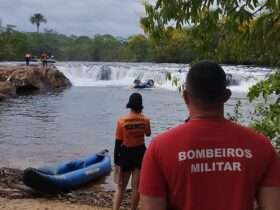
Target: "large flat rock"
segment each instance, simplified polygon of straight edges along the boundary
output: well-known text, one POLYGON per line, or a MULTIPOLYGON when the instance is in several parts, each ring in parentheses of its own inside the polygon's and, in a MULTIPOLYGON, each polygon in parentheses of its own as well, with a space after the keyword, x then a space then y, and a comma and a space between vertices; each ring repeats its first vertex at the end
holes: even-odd
POLYGON ((0 100, 4 98, 14 96, 18 94, 27 94, 35 92, 42 92, 51 91, 57 89, 70 87, 71 83, 68 78, 54 66, 50 66, 46 69, 44 69, 39 65, 26 66, 22 65, 8 66, 0 65, 0 100))

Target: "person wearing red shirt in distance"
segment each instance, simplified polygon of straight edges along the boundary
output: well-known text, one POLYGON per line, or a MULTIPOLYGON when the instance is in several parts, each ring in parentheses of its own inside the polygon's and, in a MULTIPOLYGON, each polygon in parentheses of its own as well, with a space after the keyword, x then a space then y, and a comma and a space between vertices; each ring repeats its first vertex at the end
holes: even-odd
POLYGON ((143 107, 142 102, 142 95, 138 93, 134 93, 129 97, 129 101, 126 107, 131 110, 128 114, 119 118, 117 122, 115 147, 114 154, 115 172, 114 177, 117 187, 114 197, 113 210, 118 210, 120 207, 124 192, 127 186, 130 176, 132 176, 132 194, 131 209, 136 210, 138 205, 139 198, 139 194, 138 189, 140 172, 142 161, 146 148, 144 142, 144 136, 151 136, 150 122, 149 118, 148 118, 142 114, 143 107))
POLYGON ((188 121, 157 136, 152 141, 144 156, 140 179, 141 210, 148 210, 232 210, 253 210, 255 200, 261 210, 280 210, 280 158, 268 139, 250 129, 224 119, 224 104, 231 96, 230 90, 226 88, 226 75, 221 66, 211 61, 203 61, 192 66, 187 75, 183 98, 188 108, 190 117, 188 121))

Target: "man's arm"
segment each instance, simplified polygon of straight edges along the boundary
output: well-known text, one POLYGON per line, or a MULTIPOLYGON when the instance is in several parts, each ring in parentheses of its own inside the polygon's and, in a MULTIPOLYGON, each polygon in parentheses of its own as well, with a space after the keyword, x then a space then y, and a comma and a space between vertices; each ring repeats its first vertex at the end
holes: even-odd
POLYGON ((165 210, 167 209, 166 204, 166 199, 163 197, 153 197, 149 196, 141 195, 141 202, 140 200, 141 206, 141 210, 165 210))
POLYGON ((270 144, 271 153, 271 157, 269 162, 269 166, 266 171, 265 175, 258 191, 257 198, 257 202, 260 209, 261 210, 280 210, 280 155, 273 149, 271 145, 270 144))
POLYGON ((258 204, 260 210, 280 210, 280 187, 262 187, 259 191, 257 200, 258 204))
POLYGON ((159 153, 156 147, 156 140, 154 139, 149 146, 145 153, 141 170, 140 183, 139 187, 141 203, 141 210, 167 210, 167 186, 164 177, 162 169, 160 166, 160 161, 157 156, 159 153))

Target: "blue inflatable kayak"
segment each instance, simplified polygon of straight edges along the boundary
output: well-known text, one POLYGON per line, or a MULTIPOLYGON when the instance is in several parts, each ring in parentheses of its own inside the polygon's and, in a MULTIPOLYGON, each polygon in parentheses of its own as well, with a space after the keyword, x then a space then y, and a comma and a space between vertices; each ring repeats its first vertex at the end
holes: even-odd
POLYGON ((49 193, 63 191, 75 188, 79 186, 101 177, 107 174, 111 171, 111 161, 107 151, 101 153, 93 154, 88 156, 80 159, 74 160, 64 161, 60 163, 45 166, 38 168, 28 168, 24 170, 23 181, 26 185, 36 190, 49 193))

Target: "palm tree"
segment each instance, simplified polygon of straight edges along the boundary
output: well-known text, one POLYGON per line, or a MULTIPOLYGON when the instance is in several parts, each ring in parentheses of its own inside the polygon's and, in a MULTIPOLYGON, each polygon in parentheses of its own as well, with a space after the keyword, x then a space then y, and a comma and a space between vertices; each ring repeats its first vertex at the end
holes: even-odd
POLYGON ((47 21, 43 15, 39 13, 38 13, 34 14, 34 15, 30 17, 30 21, 32 24, 36 24, 37 28, 37 33, 39 33, 39 28, 41 23, 46 23, 47 21))

